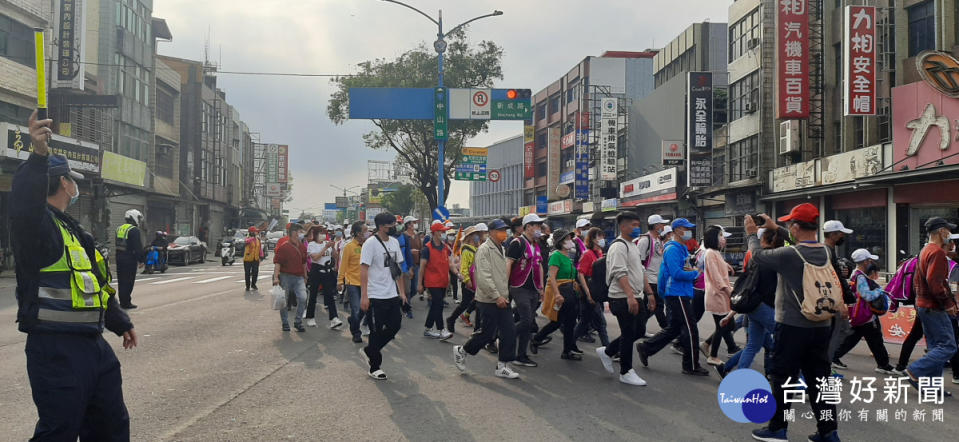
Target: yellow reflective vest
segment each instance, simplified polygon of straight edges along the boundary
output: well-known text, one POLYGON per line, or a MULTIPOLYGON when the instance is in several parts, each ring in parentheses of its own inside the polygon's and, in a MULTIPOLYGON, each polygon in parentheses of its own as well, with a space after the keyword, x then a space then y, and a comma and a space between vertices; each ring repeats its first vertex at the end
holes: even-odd
POLYGON ((130 230, 136 226, 128 223, 122 225, 117 228, 116 235, 116 251, 126 251, 127 245, 127 241, 128 235, 130 230))
POLYGON ((114 292, 106 280, 106 265, 101 254, 96 250, 96 262, 92 264, 80 240, 65 225, 60 219, 54 219, 63 237, 64 251, 59 260, 39 271, 38 309, 37 320, 49 327, 59 325, 66 331, 101 331, 104 311, 107 307, 108 297, 114 292))

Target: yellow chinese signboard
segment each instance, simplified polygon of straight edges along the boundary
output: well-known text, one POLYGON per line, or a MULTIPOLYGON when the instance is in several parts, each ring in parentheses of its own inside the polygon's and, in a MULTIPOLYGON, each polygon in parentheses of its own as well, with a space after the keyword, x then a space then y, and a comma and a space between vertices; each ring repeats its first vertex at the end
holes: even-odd
POLYGON ((143 187, 145 186, 146 168, 146 163, 142 161, 137 160, 108 151, 104 151, 101 166, 101 174, 103 179, 143 187))

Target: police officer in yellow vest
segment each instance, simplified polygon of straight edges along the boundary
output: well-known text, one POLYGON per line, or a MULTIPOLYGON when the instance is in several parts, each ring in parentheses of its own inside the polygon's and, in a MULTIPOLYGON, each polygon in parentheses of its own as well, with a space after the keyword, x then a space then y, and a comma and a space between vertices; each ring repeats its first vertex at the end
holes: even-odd
POLYGON ((16 266, 18 314, 18 329, 28 335, 25 347, 27 371, 39 419, 32 440, 89 440, 120 441, 129 440, 129 418, 122 396, 120 365, 111 347, 102 337, 103 328, 123 337, 123 348, 132 349, 137 345, 137 337, 127 314, 118 306, 109 283, 106 266, 95 246, 93 237, 75 220, 64 211, 80 196, 77 181, 84 176, 71 170, 65 157, 49 153, 52 120, 37 121, 35 111, 29 122, 33 151, 15 172, 10 201, 10 217, 16 266))
POLYGON ((117 228, 115 241, 116 247, 116 259, 118 294, 120 306, 125 309, 136 309, 136 305, 132 304, 131 298, 138 266, 142 268, 145 258, 144 248, 139 226, 143 225, 143 215, 137 209, 132 209, 125 212, 126 223, 117 228))

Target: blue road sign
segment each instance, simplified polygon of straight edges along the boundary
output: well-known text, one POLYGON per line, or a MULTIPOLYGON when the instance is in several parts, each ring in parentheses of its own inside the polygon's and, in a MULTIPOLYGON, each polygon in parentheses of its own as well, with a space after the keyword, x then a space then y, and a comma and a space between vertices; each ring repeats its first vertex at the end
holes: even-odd
POLYGON ((438 221, 444 222, 448 220, 450 216, 448 209, 444 206, 438 206, 433 212, 433 219, 438 221))
POLYGON ((350 88, 349 93, 350 119, 387 119, 410 120, 434 120, 434 88, 350 88))

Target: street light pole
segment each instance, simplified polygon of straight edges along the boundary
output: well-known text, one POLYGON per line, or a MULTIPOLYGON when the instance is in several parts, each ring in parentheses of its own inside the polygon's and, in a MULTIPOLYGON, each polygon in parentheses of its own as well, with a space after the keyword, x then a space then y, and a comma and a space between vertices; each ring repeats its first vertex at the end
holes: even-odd
MULTIPOLYGON (((453 33, 460 28, 474 21, 489 17, 501 15, 504 13, 499 10, 494 10, 492 13, 472 18, 458 25, 445 34, 443 31, 442 10, 439 10, 438 19, 434 19, 425 13, 414 7, 397 0, 381 0, 386 2, 393 3, 409 8, 422 15, 437 25, 437 39, 434 43, 433 47, 438 55, 438 88, 444 88, 444 54, 447 47, 447 43, 444 38, 453 33)), ((444 206, 445 184, 445 153, 446 141, 445 137, 437 140, 438 144, 438 161, 437 206, 444 206)), ((449 113, 448 106, 444 106, 444 121, 449 121, 449 113)))

